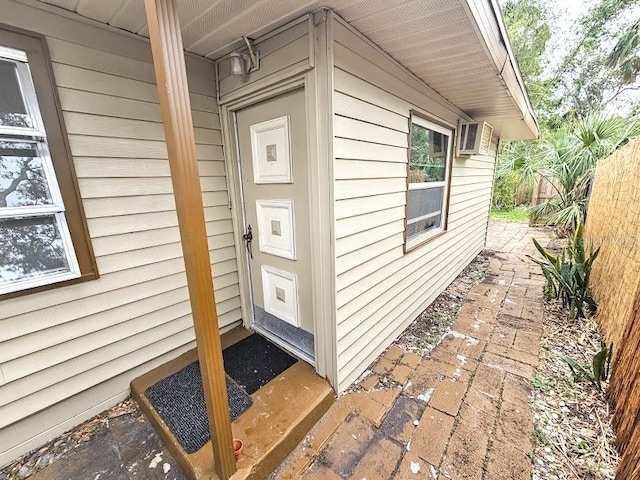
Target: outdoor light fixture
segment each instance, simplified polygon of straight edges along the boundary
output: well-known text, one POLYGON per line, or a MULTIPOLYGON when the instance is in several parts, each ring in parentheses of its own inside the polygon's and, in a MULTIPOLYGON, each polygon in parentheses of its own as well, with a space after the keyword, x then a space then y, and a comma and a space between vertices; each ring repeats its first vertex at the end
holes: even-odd
POLYGON ((241 37, 247 45, 248 53, 241 53, 237 51, 230 53, 230 65, 231 75, 240 76, 259 70, 259 52, 253 50, 252 44, 252 40, 244 36, 241 37))

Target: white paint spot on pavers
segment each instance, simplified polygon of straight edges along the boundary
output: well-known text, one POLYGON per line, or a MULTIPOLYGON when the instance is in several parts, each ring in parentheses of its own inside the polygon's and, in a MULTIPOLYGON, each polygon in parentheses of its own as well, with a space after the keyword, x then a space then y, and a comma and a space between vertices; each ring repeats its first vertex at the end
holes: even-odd
POLYGON ((408 381, 406 385, 403 388, 403 390, 405 390, 411 387, 412 386, 412 382, 410 381, 408 381))
MULTIPOLYGON (((456 368, 456 369, 454 373, 454 377, 456 377, 456 378, 461 376, 461 370, 460 368, 456 368)), ((453 378, 452 381, 454 381, 453 378)))
POLYGON ((429 388, 422 394, 417 396, 417 399, 426 403, 428 403, 435 389, 433 388, 429 388))
MULTIPOLYGON (((470 346, 479 344, 479 340, 475 338, 462 333, 452 330, 445 332, 442 338, 449 336, 459 339, 465 339, 467 344, 470 346)), ((476 330, 478 330, 481 324, 486 322, 482 320, 477 319, 473 325, 476 330)))
POLYGON ((168 463, 164 463, 163 466, 163 471, 166 475, 171 469, 171 465, 168 463))
POLYGON ((430 465, 430 469, 433 479, 437 479, 437 472, 436 468, 432 465, 430 465))
POLYGON ((419 463, 415 462, 410 462, 410 469, 413 474, 416 474, 420 472, 420 467, 419 463))
POLYGON ((149 465, 149 468, 156 468, 158 464, 162 462, 162 454, 160 453, 156 453, 154 458, 151 461, 149 465))
POLYGON ((457 358, 461 365, 465 365, 467 362, 467 357, 463 355, 457 355, 456 359, 457 358))
POLYGON ((411 449, 411 439, 410 439, 407 444, 406 447, 406 451, 410 451, 411 449))
POLYGON ((501 367, 497 365, 489 363, 485 363, 484 366, 489 367, 494 369, 503 371, 504 369, 501 367))
POLYGON ((417 427, 419 424, 419 420, 414 420, 413 423, 413 425, 417 427))
POLYGON ((468 337, 464 334, 460 332, 454 331, 449 331, 445 333, 443 337, 449 336, 453 336, 455 338, 464 338, 468 337))

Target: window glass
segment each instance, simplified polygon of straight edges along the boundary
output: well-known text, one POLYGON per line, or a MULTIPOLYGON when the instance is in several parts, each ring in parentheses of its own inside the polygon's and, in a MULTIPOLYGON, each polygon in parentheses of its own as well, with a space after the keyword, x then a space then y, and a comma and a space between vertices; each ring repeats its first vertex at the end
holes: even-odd
POLYGON ((465 150, 474 150, 477 134, 478 128, 478 124, 471 124, 469 125, 468 126, 468 135, 466 139, 465 148, 465 150))
POLYGON ((446 173, 446 159, 447 153, 448 137, 442 133, 430 130, 420 125, 413 124, 412 129, 409 183, 415 183, 444 181, 446 173))
POLYGON ((409 184, 407 195, 407 220, 406 235, 407 247, 411 248, 425 239, 444 228, 446 216, 446 196, 450 164, 452 131, 419 118, 414 117, 411 128, 411 136, 408 180, 409 184))
POLYGON ((30 131, 23 132, 19 128, 33 127, 31 113, 39 114, 37 100, 27 63, 13 58, 4 60, 0 54, 0 294, 36 287, 79 277, 80 272, 65 214, 65 209, 55 176, 46 136, 35 138, 30 131), (2 127, 19 127, 9 129, 2 127))
POLYGON ((54 274, 67 273, 69 269, 69 264, 66 257, 64 241, 60 232, 60 227, 55 215, 18 218, 0 218, 0 282, 7 283, 27 280, 31 278, 45 277, 54 274))
POLYGON ((33 128, 33 123, 26 107, 25 101, 20 84, 18 72, 18 64, 12 61, 0 59, 0 125, 4 126, 28 128, 33 128))
POLYGON ((52 199, 43 165, 43 161, 38 155, 36 142, 7 142, 0 141, 0 208, 39 205, 52 205, 52 199))

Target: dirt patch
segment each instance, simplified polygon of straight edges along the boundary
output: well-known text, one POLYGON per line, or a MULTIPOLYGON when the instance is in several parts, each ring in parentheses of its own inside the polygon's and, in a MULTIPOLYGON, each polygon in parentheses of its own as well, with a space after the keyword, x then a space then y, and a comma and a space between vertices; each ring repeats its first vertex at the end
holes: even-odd
POLYGON ((534 452, 532 480, 589 480, 614 479, 618 458, 614 445, 615 437, 610 423, 611 415, 603 392, 587 381, 577 382, 566 363, 559 358, 558 351, 590 369, 593 357, 601 348, 601 339, 596 322, 592 319, 573 321, 555 305, 546 305, 545 311, 543 336, 541 342, 540 363, 533 380, 534 436, 534 452))
POLYGON ((443 335, 448 331, 451 324, 461 307, 468 293, 474 285, 478 284, 484 279, 488 272, 489 262, 486 255, 481 254, 472 261, 450 285, 408 326, 394 343, 406 352, 413 352, 425 357, 439 343, 443 335))

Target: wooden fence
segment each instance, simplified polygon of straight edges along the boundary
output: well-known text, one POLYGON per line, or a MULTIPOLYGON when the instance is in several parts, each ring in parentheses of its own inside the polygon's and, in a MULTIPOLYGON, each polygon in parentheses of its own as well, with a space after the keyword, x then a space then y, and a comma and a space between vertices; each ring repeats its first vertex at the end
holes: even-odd
POLYGON ((535 181, 532 194, 531 205, 538 205, 558 195, 558 192, 552 181, 540 175, 536 175, 535 181))
POLYGON ((617 474, 617 480, 640 480, 640 139, 636 139, 610 157, 600 162, 596 170, 588 211, 585 231, 589 242, 602 247, 592 273, 592 289, 598 305, 597 319, 608 343, 613 343, 614 354, 608 395, 613 409, 613 424, 621 454, 621 459, 617 474))

